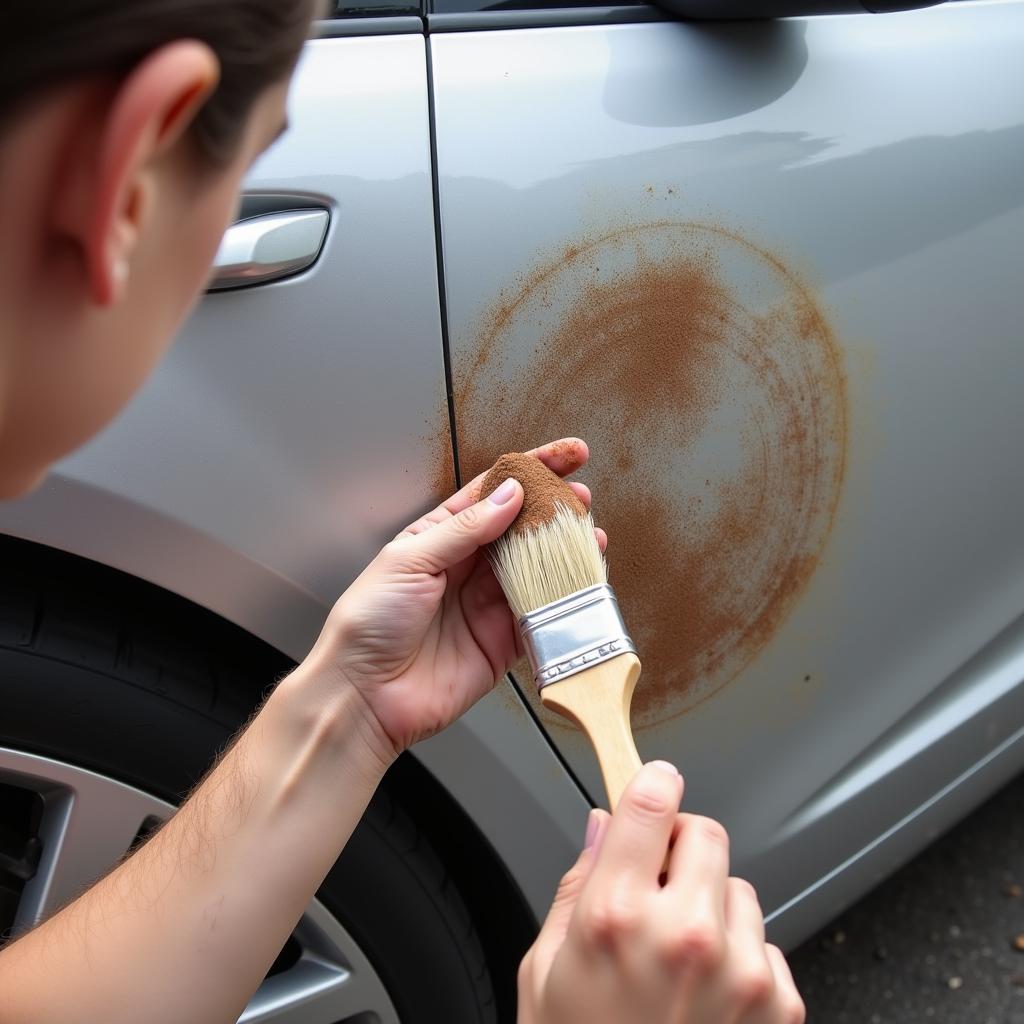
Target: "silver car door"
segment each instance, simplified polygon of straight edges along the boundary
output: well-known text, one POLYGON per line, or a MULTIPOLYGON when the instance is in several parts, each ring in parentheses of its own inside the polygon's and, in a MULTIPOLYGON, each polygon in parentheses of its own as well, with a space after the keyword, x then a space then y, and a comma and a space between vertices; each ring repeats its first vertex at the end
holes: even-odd
MULTIPOLYGON (((569 433, 591 443, 595 517, 610 532, 610 573, 645 666, 632 712, 642 757, 670 757, 687 776, 686 807, 721 818, 733 837, 733 869, 757 883, 780 941, 797 940, 1024 765, 1024 565, 1020 302, 1024 221, 1024 3, 958 3, 916 12, 726 24, 672 23, 641 7, 485 11, 441 6, 430 22, 440 201, 458 452, 464 479, 501 454, 569 433)), ((549 734, 595 799, 603 798, 594 760, 578 732, 541 710, 549 734)))

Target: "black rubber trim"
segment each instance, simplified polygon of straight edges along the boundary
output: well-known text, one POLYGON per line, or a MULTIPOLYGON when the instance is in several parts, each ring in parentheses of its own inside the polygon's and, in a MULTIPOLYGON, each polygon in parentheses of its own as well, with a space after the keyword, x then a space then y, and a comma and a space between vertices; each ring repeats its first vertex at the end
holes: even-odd
POLYGON ((439 309, 449 426, 456 487, 462 487, 461 472, 458 448, 448 317, 445 268, 440 199, 438 156, 436 132, 436 114, 431 46, 429 38, 425 42, 429 138, 433 208, 434 219, 439 309))
POLYGON ((427 18, 427 33, 459 32, 489 30, 509 30, 518 29, 659 22, 675 20, 671 15, 655 7, 647 5, 612 6, 544 9, 513 11, 488 11, 430 14, 427 18))
POLYGON ((682 18, 703 21, 766 20, 788 17, 800 18, 848 14, 887 13, 936 6, 946 0, 661 0, 664 5, 682 18))
POLYGON ((411 15, 395 15, 393 16, 361 17, 346 18, 317 22, 314 28, 314 37, 319 38, 340 38, 356 36, 369 36, 411 34, 422 34, 425 28, 422 17, 411 15))
POLYGON ((318 195, 299 193, 272 192, 259 190, 242 192, 239 199, 238 211, 235 218, 235 222, 274 213, 311 210, 321 210, 331 214, 331 201, 318 195))

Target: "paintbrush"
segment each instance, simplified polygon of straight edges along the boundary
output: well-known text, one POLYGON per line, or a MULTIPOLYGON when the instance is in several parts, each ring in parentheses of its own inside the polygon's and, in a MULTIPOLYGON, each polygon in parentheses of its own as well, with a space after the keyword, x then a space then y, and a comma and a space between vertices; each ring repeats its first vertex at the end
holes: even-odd
POLYGON ((597 757, 612 811, 625 788, 641 765, 630 727, 630 704, 641 666, 608 580, 606 563, 598 545, 590 512, 571 488, 532 455, 513 453, 502 456, 484 478, 480 495, 485 496, 511 476, 523 485, 525 495, 522 509, 505 534, 488 547, 491 563, 518 624, 542 703, 575 723, 587 735, 597 757))

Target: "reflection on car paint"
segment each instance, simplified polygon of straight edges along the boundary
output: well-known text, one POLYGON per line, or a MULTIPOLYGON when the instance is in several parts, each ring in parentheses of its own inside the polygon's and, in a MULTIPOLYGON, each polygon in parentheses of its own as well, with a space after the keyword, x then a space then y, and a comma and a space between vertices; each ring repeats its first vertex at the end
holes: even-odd
POLYGON ((804 591, 825 548, 840 495, 847 447, 846 389, 842 355, 824 314, 809 291, 778 257, 731 230, 703 223, 658 221, 574 242, 497 299, 483 318, 475 342, 459 349, 471 353, 453 368, 457 434, 463 480, 486 468, 499 454, 563 435, 579 435, 589 442, 593 457, 581 476, 593 487, 595 519, 608 530, 611 578, 645 666, 634 700, 634 723, 639 729, 687 711, 736 677, 773 636, 804 591))

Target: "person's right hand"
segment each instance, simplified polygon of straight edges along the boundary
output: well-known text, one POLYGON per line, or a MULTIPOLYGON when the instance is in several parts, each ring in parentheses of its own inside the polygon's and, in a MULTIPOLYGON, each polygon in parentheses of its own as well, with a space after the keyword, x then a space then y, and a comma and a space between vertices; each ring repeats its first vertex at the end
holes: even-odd
POLYGON ((519 970, 519 1024, 803 1024, 806 1012, 780 949, 766 944, 762 912, 752 885, 728 874, 728 838, 723 826, 711 819, 678 812, 683 786, 682 777, 666 762, 655 762, 642 768, 625 792, 613 818, 602 811, 591 811, 585 850, 562 881, 549 915, 519 970), (659 877, 668 855, 667 880, 659 877))

